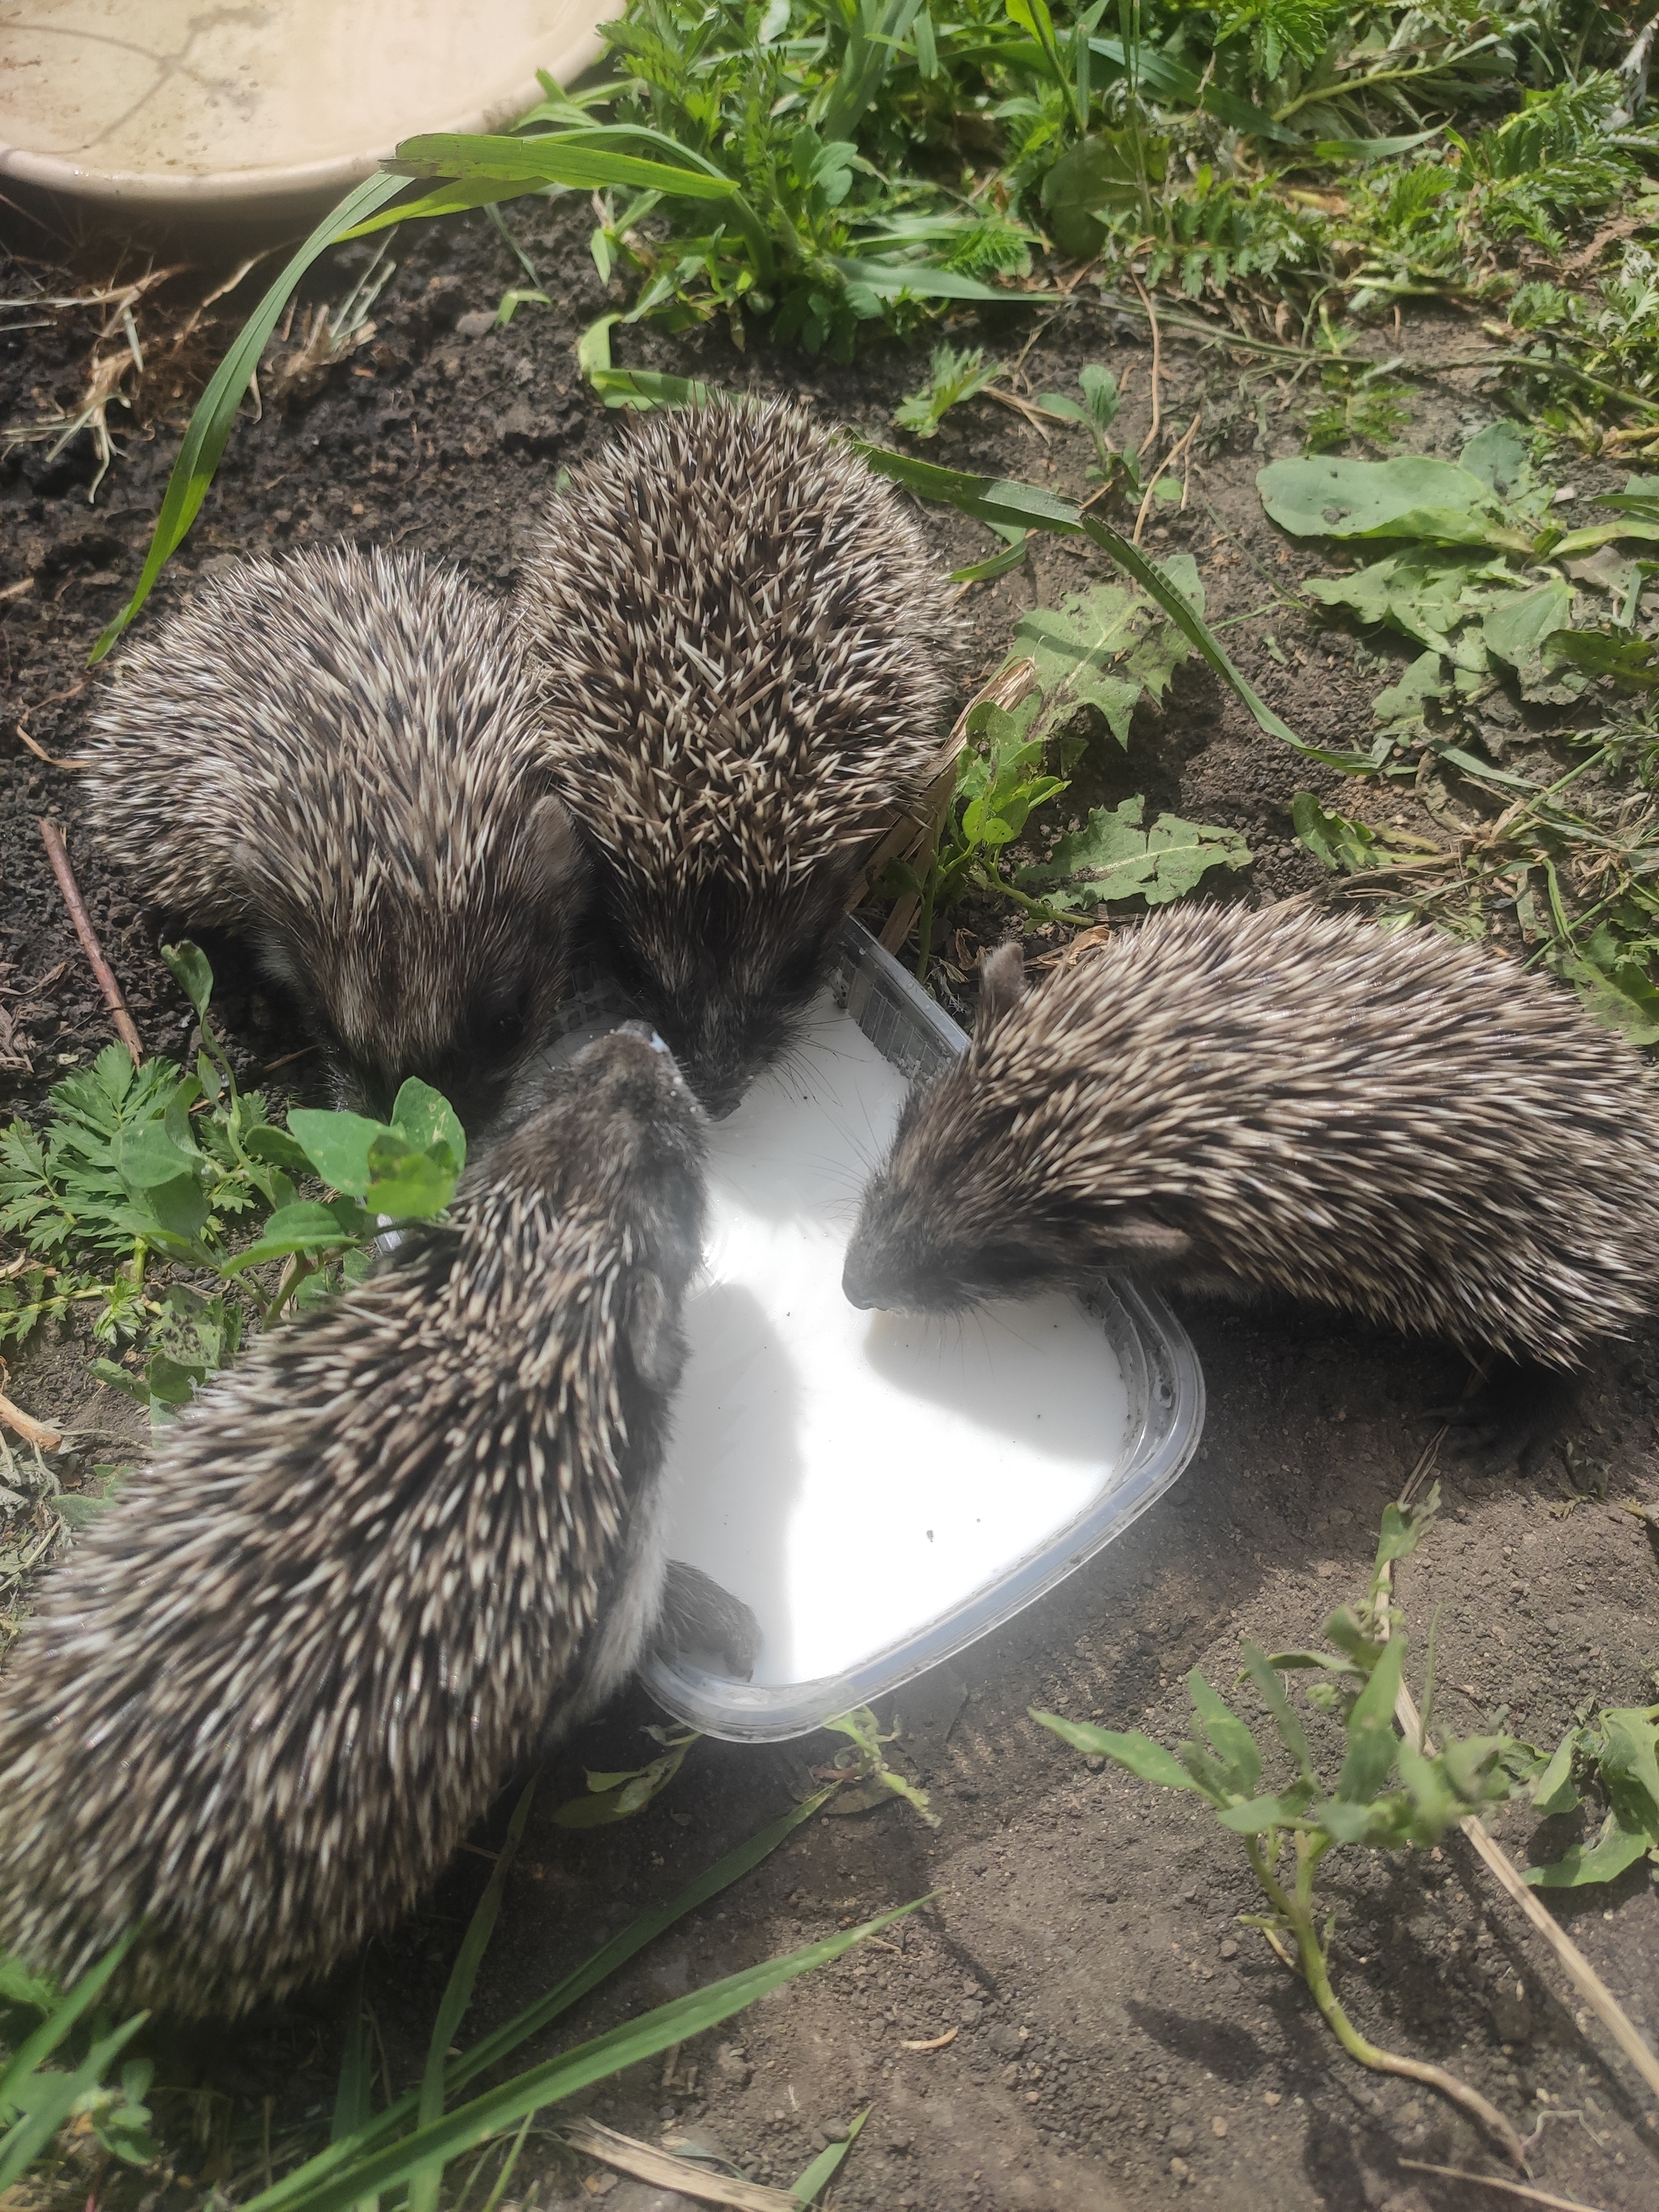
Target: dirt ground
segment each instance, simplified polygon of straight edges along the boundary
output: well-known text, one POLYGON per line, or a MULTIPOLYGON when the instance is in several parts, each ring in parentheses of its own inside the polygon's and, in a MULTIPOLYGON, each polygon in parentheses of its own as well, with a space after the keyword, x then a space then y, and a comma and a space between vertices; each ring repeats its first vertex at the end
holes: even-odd
MULTIPOLYGON (((1178 1738, 1188 1667, 1231 1682, 1239 1638, 1299 1644, 1364 1581, 1376 1522, 1431 1433, 1419 1413, 1462 1387, 1456 1362, 1330 1321, 1287 1321, 1187 1311, 1208 1382, 1209 1422, 1194 1465, 1128 1535, 1032 1611, 900 1696, 897 1758, 933 1790, 937 1832, 903 1806, 811 1821, 754 1875, 666 1936, 565 2023, 567 2040, 882 1907, 934 1895, 890 1940, 793 1984, 682 2053, 580 2101, 628 2133, 716 2143, 758 2179, 786 2184, 866 2103, 874 2110, 830 2201, 885 2212, 1110 2212, 1190 2197, 1228 2208, 1424 2212, 1504 2201, 1401 2161, 1494 2170, 1474 2131, 1432 2094, 1352 2065, 1243 1912, 1255 1902, 1241 1852, 1201 1809, 1089 1766, 1026 1717, 1030 1705, 1178 1738)), ((555 304, 482 328, 518 267, 482 216, 399 239, 374 343, 334 370, 313 404, 238 423, 213 493, 143 619, 155 623, 218 563, 343 536, 452 556, 489 589, 510 587, 538 501, 615 426, 575 374, 574 340, 605 305, 578 204, 513 213, 555 304)), ((9 1108, 36 1112, 50 1079, 108 1041, 108 1024, 46 865, 35 817, 64 823, 90 912, 150 1047, 179 1051, 192 1018, 155 956, 156 926, 79 834, 76 779, 27 750, 17 722, 51 755, 73 756, 96 695, 85 653, 135 578, 179 434, 176 418, 133 437, 90 507, 88 440, 50 464, 29 445, 0 467, 0 1002, 14 1030, 9 1108)), ((1659 1553, 1625 1500, 1659 1496, 1659 1375, 1651 1341, 1631 1346, 1594 1380, 1573 1430, 1606 1494, 1577 1496, 1558 1455, 1531 1478, 1482 1478, 1443 1457, 1444 1520, 1400 1583, 1419 1630, 1438 1607, 1443 1714, 1466 1732, 1501 1705, 1517 1732, 1553 1745, 1583 1701, 1650 1702, 1659 1663, 1659 1553)), ((1338 1854, 1331 1867, 1338 1991, 1366 2034, 1462 2075, 1538 2139, 1539 2185, 1616 2212, 1659 2203, 1659 2124, 1647 2099, 1456 1836, 1431 1855, 1338 1854)), ((545 1783, 464 2039, 469 2041, 804 1794, 834 1738, 760 1750, 706 1742, 644 1815, 588 1836, 547 1820, 591 1767, 635 1765, 651 1711, 635 1698, 586 1733, 545 1783)), ((1261 517, 1253 481, 1262 459, 1297 450, 1306 398, 1273 374, 1170 342, 1162 407, 1176 434, 1206 402, 1189 500, 1148 542, 1191 550, 1236 658, 1293 727, 1328 742, 1365 744, 1380 672, 1274 598, 1306 566, 1261 517)), ((1206 671, 1188 666, 1121 756, 1103 738, 1074 810, 1131 794, 1245 831, 1258 858, 1235 894, 1267 901, 1321 881, 1291 831, 1292 792, 1340 784, 1261 734, 1206 671)), ((177 2182, 145 2212, 182 2212, 206 2185, 259 2174, 263 2127, 281 2148, 333 2100, 337 1990, 246 2027, 167 2044, 157 2085, 190 2086, 200 2134, 177 2182)), ((730 343, 724 331, 675 340, 618 331, 618 361, 792 394, 886 443, 896 400, 922 380, 920 356, 876 347, 851 370, 730 343)), ((427 1911, 368 1962, 386 2082, 399 2094, 416 2077, 437 1996, 486 1862, 465 1855, 427 1911)), ((1554 1908, 1651 2039, 1659 2039, 1659 1893, 1643 1869, 1554 1908)), ((1036 335, 1024 367, 1031 390, 1066 389, 1090 359, 1127 376, 1124 425, 1138 444, 1152 398, 1146 330, 1084 288, 1036 335)), ((1085 451, 984 400, 951 415, 928 459, 1082 489, 1085 451)), ((78 1432, 65 1480, 133 1429, 124 1402, 86 1381, 82 1345, 32 1346, 5 1387, 78 1432)), ((229 943, 214 940, 218 1012, 246 1067, 304 1090, 303 1036, 229 943)), ((88 326, 71 321, 0 338, 0 421, 15 424, 78 390, 88 326)), ((972 593, 975 680, 1000 658, 1018 611, 1084 581, 1098 556, 1050 542, 1026 570, 972 593)), ((606 2196, 608 2212, 661 2212, 672 2200, 575 2160, 538 2131, 514 2182, 513 2210, 606 2196)), ((1423 386, 1407 444, 1449 454, 1494 410, 1466 371, 1423 386)), ((1380 349, 1468 355, 1469 327, 1428 314, 1380 349)), ((992 550, 977 526, 930 507, 921 522, 952 566, 992 550)), ((1030 312, 997 311, 957 337, 1012 357, 1036 327, 1030 312)), ((1516 1855, 1555 1856, 1571 1832, 1511 1813, 1496 1824, 1516 1855)), ((355 263, 344 255, 309 290, 337 298, 355 263)))

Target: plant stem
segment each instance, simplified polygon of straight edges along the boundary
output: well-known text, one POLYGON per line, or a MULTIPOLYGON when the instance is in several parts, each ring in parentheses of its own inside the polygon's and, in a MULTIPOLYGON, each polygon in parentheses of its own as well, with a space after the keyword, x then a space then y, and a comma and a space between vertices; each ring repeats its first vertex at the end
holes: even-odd
POLYGON ((1312 1909, 1312 1878, 1328 1839, 1302 1834, 1297 1837, 1297 1876, 1294 1896, 1286 1893, 1254 1838, 1244 1839, 1252 1871, 1296 1943, 1298 1967, 1322 2016, 1348 2054, 1368 2069, 1411 2079, 1438 2091, 1474 2119, 1500 2146, 1520 2173, 1528 2172, 1519 2136, 1504 2116, 1480 2094, 1443 2069, 1383 2050, 1359 2033, 1348 2018, 1333 1990, 1312 1909))

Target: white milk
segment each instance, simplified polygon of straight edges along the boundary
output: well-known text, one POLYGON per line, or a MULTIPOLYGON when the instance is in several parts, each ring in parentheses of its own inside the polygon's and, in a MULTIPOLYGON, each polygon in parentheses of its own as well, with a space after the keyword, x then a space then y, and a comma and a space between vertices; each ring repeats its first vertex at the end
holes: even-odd
POLYGON ((781 1686, 837 1674, 925 1626, 1036 1549, 1099 1496, 1123 1449, 1128 1399, 1118 1363, 1101 1329, 1063 1296, 1008 1302, 939 1320, 857 1311, 842 1294, 842 1262, 866 1175, 884 1153, 908 1086, 904 1079, 825 994, 787 1065, 759 1078, 736 1113, 711 1129, 709 1237, 705 1280, 694 1289, 684 1316, 691 1352, 674 1410, 669 1555, 697 1565, 755 1609, 764 1635, 755 1684, 781 1686))

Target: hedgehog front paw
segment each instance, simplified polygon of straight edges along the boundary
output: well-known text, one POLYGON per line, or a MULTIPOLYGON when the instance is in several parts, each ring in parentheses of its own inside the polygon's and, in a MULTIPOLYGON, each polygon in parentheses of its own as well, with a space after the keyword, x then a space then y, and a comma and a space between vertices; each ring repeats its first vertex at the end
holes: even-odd
POLYGON ((746 1681, 751 1678, 762 1641, 758 1620, 748 1604, 729 1594, 704 1572, 683 1562, 670 1562, 666 1571, 662 1607, 653 1640, 656 1650, 666 1658, 694 1655, 715 1658, 732 1678, 746 1681))
POLYGON ((1425 1409, 1422 1419, 1443 1422, 1457 1432, 1456 1455, 1483 1475, 1496 1476, 1511 1470, 1524 1477, 1535 1474, 1578 1403, 1577 1378, 1535 1363, 1510 1360, 1492 1356, 1477 1388, 1448 1404, 1425 1409))

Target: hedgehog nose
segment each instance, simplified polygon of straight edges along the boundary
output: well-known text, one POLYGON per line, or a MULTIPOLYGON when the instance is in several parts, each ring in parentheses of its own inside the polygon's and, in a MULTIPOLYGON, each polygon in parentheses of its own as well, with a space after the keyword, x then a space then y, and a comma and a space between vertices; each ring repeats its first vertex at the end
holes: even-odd
POLYGON ((860 1310, 872 1310, 875 1306, 876 1301, 863 1294, 850 1270, 844 1270, 842 1282, 843 1293, 849 1304, 860 1310))
POLYGON ((734 1089, 708 1094, 703 1100, 706 1111, 711 1120, 717 1122, 725 1121, 734 1112, 741 1101, 741 1090, 734 1089))

